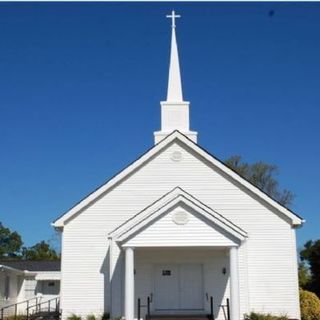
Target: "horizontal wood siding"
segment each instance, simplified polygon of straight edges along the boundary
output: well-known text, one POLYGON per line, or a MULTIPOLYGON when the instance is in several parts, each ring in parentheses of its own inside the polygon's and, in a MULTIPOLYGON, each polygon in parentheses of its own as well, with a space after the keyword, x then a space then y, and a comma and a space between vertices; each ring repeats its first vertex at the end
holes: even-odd
MULTIPOLYGON (((18 287, 18 277, 16 273, 14 272, 8 271, 4 270, 6 271, 0 271, 0 308, 14 304, 17 302, 18 292, 19 294, 18 287), (5 297, 5 284, 6 280, 5 280, 8 275, 9 277, 9 297, 5 297)), ((14 308, 6 308, 4 312, 4 316, 9 316, 13 314, 14 314, 14 308)))
POLYGON ((205 219, 192 210, 188 210, 179 206, 173 210, 164 214, 165 215, 154 221, 149 227, 148 225, 140 232, 124 244, 128 246, 151 247, 167 246, 171 247, 188 246, 231 246, 237 244, 229 238, 220 227, 217 231, 213 224, 209 225, 205 219), (186 224, 180 225, 173 222, 173 218, 174 214, 182 211, 188 214, 188 221, 186 224))
MULTIPOLYGON (((107 256, 108 250, 107 225, 107 221, 104 222, 105 226, 101 228, 97 220, 95 227, 92 223, 88 223, 86 227, 77 229, 73 227, 73 223, 66 226, 63 239, 64 243, 63 248, 62 273, 62 297, 63 315, 74 313, 82 315, 93 314, 101 315, 107 306, 105 293, 108 289, 109 276, 107 256)), ((74 222, 78 221, 75 218, 74 222)))
MULTIPOLYGON (((241 248, 239 253, 240 269, 241 311, 243 313, 253 309, 259 311, 285 312, 293 318, 298 317, 296 304, 297 300, 296 293, 295 247, 293 241, 293 231, 288 223, 269 207, 228 179, 210 164, 205 163, 189 150, 177 143, 173 143, 138 170, 81 212, 65 226, 63 241, 63 261, 62 270, 64 315, 74 312, 78 313, 101 312, 108 307, 105 293, 109 291, 106 276, 108 269, 106 261, 108 250, 108 233, 120 224, 137 213, 175 187, 179 186, 248 232, 249 236, 245 254, 241 248), (172 161, 172 152, 182 152, 182 161, 172 161), (246 267, 244 253, 248 260, 248 268, 246 267)), ((112 310, 116 314, 121 314, 121 310, 112 310)))

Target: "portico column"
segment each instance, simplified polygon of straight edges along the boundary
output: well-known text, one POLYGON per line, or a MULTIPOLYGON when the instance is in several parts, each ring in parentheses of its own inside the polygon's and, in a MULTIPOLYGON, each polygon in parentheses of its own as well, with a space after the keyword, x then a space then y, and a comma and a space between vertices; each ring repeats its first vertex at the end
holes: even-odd
POLYGON ((240 320, 240 309, 239 284, 239 280, 238 251, 238 247, 232 247, 231 246, 229 255, 230 265, 230 316, 231 320, 240 320))
POLYGON ((128 320, 133 320, 134 318, 134 252, 133 248, 129 247, 125 249, 125 319, 128 320))

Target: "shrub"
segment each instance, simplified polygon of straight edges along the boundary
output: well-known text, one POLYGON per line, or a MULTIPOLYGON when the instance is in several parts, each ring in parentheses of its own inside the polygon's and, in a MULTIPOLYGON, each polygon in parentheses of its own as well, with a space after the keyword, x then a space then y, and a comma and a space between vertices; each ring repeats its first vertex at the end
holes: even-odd
POLYGON ((288 317, 284 315, 280 316, 276 316, 271 314, 266 314, 251 312, 250 314, 246 315, 245 315, 244 319, 247 320, 288 320, 288 317))
POLYGON ((14 315, 10 316, 4 317, 5 320, 25 320, 28 318, 24 315, 16 315, 16 317, 14 315))
POLYGON ((96 316, 94 314, 90 314, 86 316, 86 320, 96 320, 96 316))
POLYGON ((81 316, 79 316, 73 313, 74 314, 72 314, 66 318, 68 319, 66 320, 81 320, 81 316))
POLYGON ((110 313, 106 312, 104 313, 103 314, 101 318, 101 320, 109 320, 110 318, 110 313))
POLYGON ((300 289, 300 298, 301 318, 303 320, 319 320, 320 318, 320 300, 317 296, 317 295, 311 292, 304 290, 300 289))

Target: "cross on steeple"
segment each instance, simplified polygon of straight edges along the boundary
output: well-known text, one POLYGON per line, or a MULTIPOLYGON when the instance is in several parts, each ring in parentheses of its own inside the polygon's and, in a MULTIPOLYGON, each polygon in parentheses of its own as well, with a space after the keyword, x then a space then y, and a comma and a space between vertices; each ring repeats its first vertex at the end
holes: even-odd
POLYGON ((172 10, 171 15, 166 15, 167 18, 171 18, 172 20, 172 28, 175 28, 176 27, 175 23, 175 19, 178 18, 182 17, 180 16, 182 15, 176 15, 174 10, 172 10))
POLYGON ((189 102, 183 100, 181 77, 178 51, 176 35, 176 30, 175 19, 182 17, 176 14, 174 10, 170 14, 165 17, 172 19, 171 34, 171 44, 169 68, 168 87, 166 101, 161 101, 161 130, 154 133, 155 143, 159 142, 174 131, 177 130, 196 143, 197 141, 197 132, 190 131, 189 116, 189 102))

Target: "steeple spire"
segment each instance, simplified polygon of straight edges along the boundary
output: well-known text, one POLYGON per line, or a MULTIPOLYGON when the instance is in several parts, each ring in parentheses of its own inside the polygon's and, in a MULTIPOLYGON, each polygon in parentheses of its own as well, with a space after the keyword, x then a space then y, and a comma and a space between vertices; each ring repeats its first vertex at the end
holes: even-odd
POLYGON ((167 99, 161 102, 161 130, 157 132, 154 132, 155 139, 155 143, 157 143, 163 139, 172 132, 176 130, 180 131, 182 133, 195 142, 197 142, 197 132, 190 131, 189 126, 189 102, 183 100, 179 59, 176 36, 176 18, 180 18, 180 15, 176 15, 175 11, 172 11, 171 14, 166 16, 167 18, 171 18, 172 22, 171 29, 171 47, 169 71, 167 99))
POLYGON ((180 71, 178 51, 177 45, 175 27, 176 29, 175 19, 181 17, 180 15, 176 15, 174 10, 170 15, 165 16, 172 19, 172 25, 171 48, 170 62, 169 71, 168 89, 167 96, 167 101, 176 102, 182 102, 183 100, 180 71))

